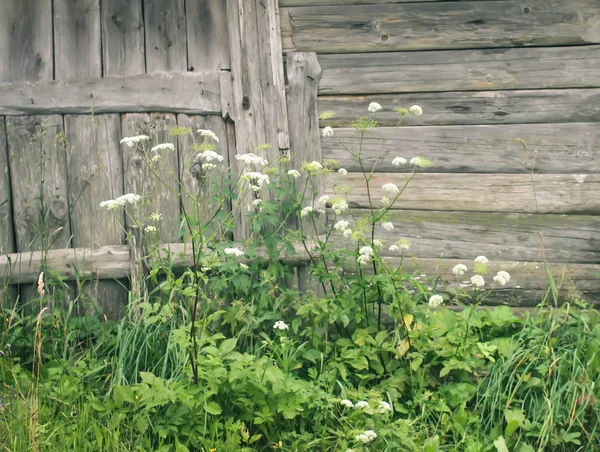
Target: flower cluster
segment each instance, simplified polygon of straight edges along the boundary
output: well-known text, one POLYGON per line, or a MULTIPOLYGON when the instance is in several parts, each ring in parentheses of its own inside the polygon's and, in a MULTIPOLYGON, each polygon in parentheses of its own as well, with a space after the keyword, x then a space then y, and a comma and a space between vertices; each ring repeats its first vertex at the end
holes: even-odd
POLYGON ((322 170, 323 168, 322 164, 316 161, 313 161, 309 163, 304 163, 301 168, 309 172, 316 172, 322 170))
POLYGON ((362 266, 366 265, 369 262, 373 259, 374 251, 370 246, 364 246, 359 249, 359 256, 357 259, 358 264, 362 266))
POLYGON ((236 160, 241 161, 248 165, 254 165, 257 167, 262 167, 268 165, 268 161, 262 157, 252 153, 247 154, 235 155, 236 160))
POLYGON ((360 441, 364 444, 368 444, 375 440, 377 438, 377 434, 372 430, 368 430, 358 435, 354 438, 358 441, 360 441))
POLYGON ((510 281, 510 276, 508 272, 504 271, 499 271, 493 278, 494 282, 503 286, 508 282, 510 281))
POLYGON ((339 170, 338 168, 338 173, 342 175, 347 175, 347 170, 344 168, 340 168, 339 170))
POLYGON ((140 201, 141 197, 136 194, 130 193, 121 196, 113 200, 108 200, 100 202, 100 207, 104 207, 108 210, 113 210, 119 207, 124 206, 127 204, 134 204, 140 201))
POLYGON ((462 264, 458 264, 453 267, 452 272, 455 276, 459 277, 464 275, 467 270, 468 270, 466 265, 462 264))
POLYGON ((284 322, 281 320, 280 320, 276 322, 275 323, 273 326, 274 329, 283 330, 289 330, 289 326, 284 322))
POLYGON ((244 255, 244 253, 243 251, 239 249, 234 247, 235 248, 226 248, 224 249, 224 253, 227 255, 232 255, 238 257, 240 257, 244 255))
POLYGON ((387 183, 382 186, 382 188, 383 190, 391 193, 396 195, 400 193, 400 190, 397 185, 396 185, 392 183, 387 183))
POLYGON ((382 107, 379 103, 375 102, 371 102, 368 107, 368 111, 371 113, 375 113, 381 110, 382 108, 382 107))
POLYGON ((344 220, 339 220, 339 221, 335 223, 334 228, 335 229, 338 231, 343 232, 348 229, 349 223, 348 221, 344 220))
POLYGON ((482 276, 477 274, 477 275, 472 276, 470 279, 471 284, 477 288, 482 288, 485 284, 485 280, 482 276))
POLYGON ((348 209, 348 205, 346 201, 342 199, 336 199, 332 204, 332 208, 336 214, 336 215, 340 215, 343 212, 348 209))
POLYGON ((265 185, 269 184, 270 180, 268 175, 257 172, 246 172, 240 177, 244 180, 248 181, 252 190, 258 191, 265 185))
POLYGON ((172 143, 161 143, 163 144, 159 144, 151 148, 151 152, 158 152, 164 150, 174 151, 175 149, 175 145, 172 143))
POLYGON ((392 222, 383 222, 382 225, 381 225, 384 230, 390 232, 388 231, 392 231, 394 228, 394 226, 392 222))
POLYGON ((438 308, 439 306, 443 305, 444 301, 442 296, 437 294, 436 295, 432 295, 429 299, 429 304, 430 308, 438 308))
POLYGON ((410 163, 411 165, 423 168, 427 168, 433 166, 434 166, 433 162, 423 157, 418 156, 416 157, 411 158, 410 163))
POLYGON ((213 131, 209 130, 202 129, 198 129, 197 131, 200 135, 212 140, 218 143, 219 142, 219 138, 217 136, 213 131))
POLYGON ((221 162, 223 161, 223 157, 214 151, 210 150, 205 150, 197 155, 197 158, 203 162, 209 163, 214 161, 221 162))
POLYGON ((328 126, 326 126, 322 131, 322 136, 325 137, 330 137, 334 135, 334 131, 332 127, 328 126))
POLYGON ((150 138, 146 135, 140 135, 138 136, 126 137, 121 140, 120 142, 121 144, 125 144, 131 148, 136 144, 144 142, 149 141, 150 138))
POLYGON ((405 158, 401 157, 397 156, 399 157, 395 157, 392 161, 392 165, 398 167, 407 163, 407 161, 405 158))
POLYGON ((292 169, 287 172, 287 174, 295 178, 295 179, 299 177, 300 177, 300 173, 296 170, 292 169))
POLYGON ((407 238, 401 238, 401 239, 397 241, 397 243, 392 245, 389 247, 389 251, 396 252, 403 251, 407 251, 410 249, 411 243, 407 238))

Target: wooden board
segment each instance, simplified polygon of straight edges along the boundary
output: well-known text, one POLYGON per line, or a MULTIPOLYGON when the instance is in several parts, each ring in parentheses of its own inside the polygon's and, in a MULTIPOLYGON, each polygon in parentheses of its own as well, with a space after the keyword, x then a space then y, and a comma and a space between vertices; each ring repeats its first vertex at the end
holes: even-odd
POLYGON ((405 3, 366 5, 311 6, 283 8, 282 20, 283 48, 285 52, 302 51, 313 51, 319 53, 343 53, 412 50, 566 45, 600 43, 599 13, 597 0, 530 0, 525 4, 519 0, 509 1, 483 1, 405 3))
POLYGON ((319 88, 319 95, 338 94, 366 94, 430 92, 451 91, 482 91, 516 89, 587 88, 600 86, 600 46, 534 48, 453 50, 443 51, 378 53, 319 55, 319 62, 323 69, 323 74, 319 88))
POLYGON ((127 1, 117 0, 102 0, 102 40, 103 76, 120 76, 140 74, 145 73, 145 56, 144 21, 142 7, 142 0, 131 0, 127 1))
MULTIPOLYGON (((191 224, 205 224, 208 231, 214 232, 219 236, 225 235, 225 231, 220 228, 217 220, 211 224, 206 224, 209 219, 218 211, 219 205, 211 198, 216 195, 221 196, 225 194, 227 189, 224 185, 224 181, 229 177, 229 159, 227 141, 227 133, 225 121, 219 117, 178 115, 177 122, 179 127, 190 127, 194 133, 182 137, 180 143, 179 165, 183 191, 182 200, 185 212, 192 219, 191 224), (201 162, 197 158, 198 151, 193 149, 193 144, 201 144, 205 140, 195 131, 199 129, 212 130, 220 138, 214 151, 223 157, 223 163, 213 162, 217 167, 210 170, 202 170, 201 162)), ((229 206, 221 210, 225 212, 230 211, 229 206)))
POLYGON ((12 115, 56 113, 77 113, 82 114, 128 112, 173 112, 221 114, 221 100, 218 74, 161 73, 154 74, 65 82, 57 81, 0 83, 0 114, 12 115))
POLYGON ((53 53, 52 2, 45 0, 25 0, 11 1, 0 1, 0 81, 33 80, 51 80, 53 76, 53 53))
MULTIPOLYGON (((122 136, 126 137, 144 134, 151 138, 144 147, 146 161, 152 157, 151 148, 157 144, 170 143, 175 145, 175 151, 164 150, 159 152, 162 158, 150 170, 144 159, 138 151, 123 144, 121 148, 123 153, 124 175, 124 193, 134 193, 142 196, 142 200, 138 205, 131 209, 137 220, 142 226, 155 225, 157 229, 155 236, 148 235, 150 241, 157 239, 169 242, 177 242, 179 238, 180 208, 179 201, 176 194, 179 174, 176 137, 168 136, 169 130, 176 125, 176 117, 171 114, 131 114, 123 115, 122 122, 122 136), (162 220, 157 225, 148 218, 155 212, 162 214, 162 220)), ((130 219, 126 219, 127 225, 132 225, 130 219)))
MULTIPOLYGON (((568 262, 575 263, 600 263, 600 217, 596 216, 576 215, 530 214, 422 211, 403 210, 390 212, 387 220, 392 222, 395 228, 391 231, 385 231, 378 223, 374 237, 384 240, 382 255, 391 256, 398 256, 398 252, 390 252, 389 247, 402 237, 411 240, 411 248, 405 255, 432 258, 451 258, 471 260, 478 255, 485 255, 491 260, 568 262)), ((352 229, 356 220, 368 214, 367 209, 354 209, 336 219, 331 210, 328 215, 329 226, 341 219, 349 220, 352 229)), ((348 247, 348 241, 335 230, 331 237, 334 243, 348 247)))
POLYGON ((187 70, 185 0, 172 0, 168 2, 161 0, 144 0, 143 4, 144 12, 146 60, 146 69, 147 73, 159 71, 183 71, 187 70))
MULTIPOLYGON (((446 174, 424 173, 417 174, 407 187, 394 206, 399 209, 495 212, 530 213, 571 213, 596 215, 600 213, 600 174, 534 174, 533 178, 528 174, 446 174)), ((332 195, 342 187, 350 187, 349 204, 355 207, 365 207, 369 206, 365 182, 361 173, 349 173, 344 176, 333 172, 327 179, 327 192, 332 195)), ((393 183, 402 188, 409 173, 374 173, 371 182, 371 198, 378 206, 381 197, 392 195, 381 187, 387 183, 393 183)))
POLYGON ((358 115, 366 115, 368 105, 372 102, 377 102, 383 107, 375 116, 380 126, 398 126, 399 115, 394 111, 394 107, 409 107, 417 103, 423 108, 424 114, 418 117, 410 115, 403 118, 401 125, 428 125, 499 124, 579 122, 600 122, 600 88, 582 88, 578 89, 521 90, 426 93, 419 93, 343 96, 320 96, 318 100, 319 112, 331 111, 335 112, 335 117, 320 121, 320 126, 349 127, 358 115))
MULTIPOLYGON (((337 5, 344 6, 366 4, 364 5, 373 4, 395 4, 400 3, 423 2, 458 1, 470 1, 468 0, 279 0, 280 7, 305 6, 333 6, 337 5)), ((477 0, 480 1, 499 1, 497 0, 477 0)))
POLYGON ((14 243, 14 234, 12 212, 12 205, 10 179, 10 172, 7 148, 7 142, 5 118, 0 117, 0 255, 7 254, 15 252, 14 243))
POLYGON ((14 219, 17 247, 19 251, 37 250, 51 248, 65 248, 69 243, 71 234, 68 216, 69 212, 67 190, 67 180, 65 170, 65 153, 58 136, 63 132, 63 121, 61 116, 57 115, 46 118, 37 116, 25 117, 6 117, 14 219))
POLYGON ((100 0, 55 0, 53 4, 54 22, 55 77, 56 80, 70 80, 100 78, 102 74, 100 15, 100 0))
POLYGON ((392 160, 399 155, 409 160, 415 156, 423 156, 433 161, 436 166, 423 170, 429 172, 494 173, 530 173, 533 165, 535 173, 600 173, 600 126, 596 123, 565 123, 561 124, 521 124, 462 126, 386 127, 373 129, 365 133, 361 140, 361 133, 353 129, 335 129, 335 137, 322 137, 323 158, 336 160, 349 171, 360 172, 360 164, 343 146, 356 153, 362 148, 361 158, 365 168, 369 171, 375 166, 376 172, 404 172, 412 170, 410 165, 392 166, 392 160), (527 150, 517 139, 525 140, 527 150), (537 151, 534 164, 534 151, 537 151))
POLYGON ((195 0, 186 2, 187 43, 188 71, 209 72, 230 69, 228 28, 227 23, 227 2, 223 0, 195 0))

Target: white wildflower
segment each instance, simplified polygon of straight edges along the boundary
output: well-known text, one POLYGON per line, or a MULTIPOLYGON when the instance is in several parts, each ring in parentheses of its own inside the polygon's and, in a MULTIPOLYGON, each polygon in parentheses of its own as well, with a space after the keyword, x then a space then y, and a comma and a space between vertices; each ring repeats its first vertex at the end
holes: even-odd
POLYGON ((353 408, 354 406, 354 405, 351 401, 347 399, 344 399, 340 401, 340 404, 347 408, 353 408))
POLYGON ((151 220, 157 222, 161 220, 162 218, 162 217, 161 213, 157 212, 155 212, 151 214, 150 217, 151 220))
POLYGON ((210 150, 207 150, 202 152, 197 155, 198 159, 199 159, 204 162, 210 162, 215 161, 222 162, 224 157, 220 155, 214 151, 210 150))
POLYGON ((508 272, 504 271, 500 271, 493 277, 493 281, 503 286, 508 282, 510 281, 510 276, 508 272))
POLYGON ((268 161, 262 157, 259 156, 253 153, 248 153, 246 154, 236 155, 235 158, 240 161, 248 165, 252 164, 256 166, 256 167, 260 167, 268 165, 268 161))
POLYGON ((389 204, 390 202, 389 198, 388 197, 384 197, 379 201, 383 204, 389 204))
POLYGON ((375 440, 377 436, 375 432, 371 430, 368 430, 354 437, 358 441, 360 441, 364 444, 368 444, 375 440))
POLYGON ((485 256, 479 256, 475 258, 474 261, 476 263, 484 265, 487 265, 489 261, 485 256))
POLYGON ((397 157, 392 160, 392 165, 396 166, 398 167, 407 163, 407 161, 405 158, 401 157, 397 157))
POLYGON ((388 232, 393 230, 394 228, 394 226, 392 222, 383 222, 382 224, 382 228, 388 232))
POLYGON ((360 255, 357 259, 357 263, 362 266, 363 266, 369 263, 372 259, 372 255, 362 254, 364 255, 360 255))
POLYGON ((202 169, 206 171, 208 171, 212 169, 216 168, 216 165, 212 163, 205 163, 202 165, 202 169))
POLYGON ((343 232, 348 228, 349 224, 349 222, 345 220, 340 220, 334 225, 334 229, 339 230, 337 231, 343 232))
POLYGON ((372 256, 374 253, 374 249, 369 246, 364 246, 360 248, 359 253, 361 255, 367 255, 372 256))
POLYGON ((114 200, 110 200, 104 201, 100 203, 100 207, 104 207, 108 210, 113 210, 119 207, 124 206, 127 204, 134 204, 140 201, 141 197, 136 194, 131 193, 127 194, 121 196, 114 200))
POLYGON ((389 247, 389 251, 396 252, 400 251, 400 247, 398 245, 394 244, 389 247))
POLYGON ((234 247, 235 248, 226 248, 224 249, 224 253, 227 255, 233 255, 237 257, 240 257, 244 255, 244 253, 243 251, 239 249, 234 247))
POLYGON ((154 153, 151 158, 150 161, 151 163, 155 163, 159 161, 162 158, 160 154, 156 153, 154 153))
POLYGON ((300 177, 300 173, 296 170, 292 169, 287 172, 287 174, 295 178, 296 178, 300 177))
POLYGON ((275 329, 284 330, 288 330, 289 328, 289 326, 284 322, 280 320, 276 322, 275 323, 273 327, 275 329))
POLYGON ((338 200, 332 204, 332 208, 337 215, 339 215, 343 212, 348 209, 348 205, 346 201, 344 200, 338 200))
POLYGON ((323 169, 323 168, 322 164, 316 161, 313 161, 309 163, 305 163, 303 166, 304 169, 310 172, 316 172, 323 169))
POLYGON ((373 246, 377 249, 381 249, 383 245, 383 243, 378 239, 374 239, 373 242, 373 246))
POLYGON ((157 229, 156 228, 155 226, 149 225, 145 227, 145 232, 151 233, 155 233, 157 229))
POLYGON ((392 407, 391 406, 388 402, 384 401, 381 401, 379 405, 379 412, 383 414, 392 411, 392 407))
POLYGON ((425 168, 433 166, 433 163, 429 160, 423 157, 417 156, 418 157, 414 157, 410 160, 410 164, 418 167, 425 168))
POLYGON ((485 281, 483 277, 480 275, 475 275, 470 278, 471 285, 472 283, 476 288, 480 288, 484 286, 485 285, 485 281))
POLYGON ((239 264, 241 268, 245 270, 249 269, 249 266, 243 263, 241 263, 239 264))
POLYGON ((382 108, 382 107, 379 103, 375 102, 371 102, 368 107, 368 111, 371 113, 375 113, 381 110, 382 108))
POLYGON ((369 407, 369 403, 366 401, 358 401, 355 405, 355 406, 357 409, 361 409, 368 408, 369 407))
POLYGON ((305 206, 301 211, 300 216, 303 217, 304 217, 314 212, 314 208, 311 206, 305 206))
POLYGON ((330 137, 334 135, 334 131, 332 127, 328 126, 326 126, 322 131, 322 136, 325 137, 330 137))
POLYGON ((323 195, 318 199, 318 203, 321 204, 327 204, 330 198, 328 195, 323 195))
POLYGON ((424 113, 423 112, 422 108, 418 105, 413 105, 408 109, 410 113, 416 116, 420 116, 424 113))
POLYGON ((353 231, 351 229, 347 229, 343 231, 343 237, 347 239, 351 238, 353 231))
POLYGON ((382 188, 383 190, 397 195, 398 194, 400 193, 400 190, 397 185, 396 185, 392 183, 387 183, 382 186, 382 188))
POLYGON ((140 135, 138 136, 126 137, 121 140, 120 142, 121 144, 125 144, 131 148, 136 144, 147 141, 150 139, 147 135, 140 135))
POLYGON ((256 207, 260 207, 261 206, 263 202, 262 199, 254 199, 256 200, 252 201, 252 206, 256 207))
POLYGON ((458 276, 463 276, 464 274, 467 270, 467 266, 463 264, 458 264, 453 267, 452 272, 455 276, 460 277, 458 276))
POLYGON ((437 308, 442 305, 443 305, 444 301, 442 296, 437 294, 436 295, 432 295, 429 299, 429 307, 432 308, 437 308))
POLYGON ((218 143, 219 142, 219 138, 217 136, 213 131, 209 130, 202 129, 198 129, 197 131, 200 135, 211 139, 218 143))
POLYGON ((121 205, 117 204, 115 200, 108 200, 100 202, 100 206, 101 208, 105 208, 108 210, 113 210, 120 206, 121 205))
POLYGON ((242 179, 248 181, 252 190, 257 191, 261 189, 265 185, 269 184, 270 182, 269 176, 258 172, 247 172, 242 175, 242 179))
POLYGON ((164 144, 159 144, 151 148, 151 152, 158 152, 163 150, 167 150, 174 151, 175 149, 175 147, 173 143, 162 143, 164 144))
POLYGON ((407 238, 402 238, 397 242, 400 249, 406 251, 410 249, 411 243, 407 238))
POLYGON ((338 168, 338 173, 342 175, 347 175, 348 172, 347 171, 345 168, 340 168, 339 170, 338 168))

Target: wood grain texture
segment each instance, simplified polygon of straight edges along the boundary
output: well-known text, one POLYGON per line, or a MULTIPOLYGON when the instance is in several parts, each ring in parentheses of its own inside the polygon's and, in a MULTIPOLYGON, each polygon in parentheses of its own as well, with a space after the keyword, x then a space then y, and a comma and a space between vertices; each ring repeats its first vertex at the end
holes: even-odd
POLYGON ((600 87, 600 71, 596 70, 600 63, 600 46, 532 48, 455 50, 444 51, 376 53, 320 55, 319 62, 323 69, 323 74, 319 89, 319 95, 340 94, 368 94, 454 91, 480 91, 525 89, 581 88, 600 87))
POLYGON ((356 153, 362 148, 361 159, 366 170, 370 172, 375 164, 375 172, 404 172, 412 170, 410 165, 394 166, 391 160, 400 155, 408 160, 415 156, 423 156, 433 161, 436 166, 422 170, 428 172, 494 173, 530 173, 533 165, 534 173, 600 173, 600 128, 597 123, 566 123, 562 124, 522 124, 463 126, 386 127, 369 130, 361 139, 361 133, 353 129, 335 129, 335 137, 322 137, 321 144, 324 159, 336 159, 348 171, 357 172, 361 170, 359 163, 343 146, 356 153), (523 140, 528 145, 526 150, 517 139, 523 140))
MULTIPOLYGON (((279 0, 280 7, 307 6, 334 6, 339 5, 339 6, 381 4, 396 4, 400 3, 423 2, 458 1, 472 1, 470 0, 279 0)), ((499 1, 497 0, 476 0, 479 1, 499 1)), ((502 0, 506 2, 510 0, 502 0)))
POLYGON ((143 0, 146 50, 146 69, 148 73, 159 71, 187 71, 187 42, 185 0, 172 0, 168 2, 161 0, 143 0))
MULTIPOLYGON (((124 193, 134 193, 142 196, 142 201, 131 210, 138 221, 144 226, 155 224, 149 218, 152 213, 157 212, 161 214, 163 219, 156 225, 157 231, 156 236, 160 241, 177 242, 179 238, 180 206, 176 193, 178 187, 179 173, 176 137, 168 135, 169 130, 176 125, 176 119, 173 114, 128 114, 122 116, 122 136, 148 135, 151 139, 142 147, 131 148, 125 145, 121 145, 124 165, 124 193), (161 158, 149 167, 148 163, 153 155, 151 148, 161 143, 171 143, 175 145, 175 151, 165 150, 160 151, 161 158)), ((127 225, 132 223, 127 219, 127 225)))
POLYGON ((186 2, 187 42, 188 70, 199 72, 209 72, 230 69, 229 46, 229 41, 227 19, 227 1, 221 0, 193 0, 186 2))
POLYGON ((66 247, 70 240, 70 231, 68 213, 67 179, 65 169, 65 152, 59 141, 59 136, 63 131, 63 121, 61 116, 56 115, 46 118, 34 116, 30 117, 6 117, 12 195, 16 241, 18 251, 24 251, 66 247))
POLYGON ((71 80, 100 78, 102 74, 100 0, 57 0, 53 2, 54 24, 55 77, 55 80, 71 80))
POLYGON ((224 184, 228 176, 229 161, 226 124, 223 118, 215 116, 208 117, 204 116, 198 116, 178 115, 177 120, 178 126, 191 128, 193 133, 181 137, 179 158, 180 172, 180 179, 182 183, 182 201, 185 213, 192 219, 192 224, 205 224, 206 237, 210 237, 209 232, 221 237, 225 235, 225 231, 221 229, 218 220, 210 224, 206 224, 218 211, 230 212, 229 205, 219 210, 220 204, 212 197, 224 195, 228 189, 224 184), (209 170, 203 168, 202 161, 197 158, 198 150, 194 149, 194 145, 201 145, 205 139, 195 132, 199 129, 212 130, 220 140, 216 145, 215 151, 224 158, 222 162, 211 161, 217 167, 209 170))
POLYGON ((33 80, 51 80, 53 76, 53 56, 52 3, 46 0, 8 0, 0 2, 0 81, 33 80))
POLYGON ((218 74, 165 73, 154 74, 64 82, 57 81, 0 83, 0 114, 17 115, 56 113, 76 113, 80 114, 130 112, 174 112, 220 114, 221 110, 220 88, 218 74))
POLYGON ((582 88, 580 89, 554 89, 425 93, 362 95, 320 96, 318 100, 319 112, 330 111, 336 112, 332 119, 319 121, 321 126, 348 127, 357 116, 367 114, 367 107, 372 102, 380 103, 383 108, 375 115, 380 126, 398 126, 399 116, 394 110, 394 106, 406 108, 418 103, 423 109, 424 115, 417 117, 410 115, 404 117, 401 126, 420 125, 459 125, 539 123, 582 122, 600 122, 600 88, 582 88))
POLYGON ((15 252, 14 243, 14 233, 12 211, 12 204, 10 180, 10 172, 7 145, 6 125, 4 117, 0 117, 0 254, 9 254, 15 252))
MULTIPOLYGON (((565 262, 574 263, 600 263, 600 217, 583 215, 526 214, 498 213, 423 211, 402 210, 391 212, 386 219, 394 224, 394 230, 386 231, 378 223, 374 237, 384 240, 384 246, 381 253, 386 256, 398 256, 398 252, 389 252, 389 247, 401 238, 408 238, 411 243, 411 249, 404 254, 411 257, 439 258, 440 257, 471 260, 478 255, 484 255, 492 260, 565 262)), ((336 218, 331 210, 328 215, 328 222, 331 226, 336 221, 344 219, 350 222, 350 228, 354 228, 355 221, 370 214, 368 209, 352 209, 345 214, 336 218)), ((331 235, 333 242, 342 246, 348 246, 348 241, 337 231, 331 235)))
POLYGON ((600 43, 600 14, 596 0, 531 0, 524 4, 521 0, 507 1, 435 2, 358 5, 312 6, 283 8, 282 22, 283 48, 285 52, 302 51, 311 51, 319 53, 344 53, 435 49, 480 48, 566 45, 600 43))
MULTIPOLYGON (((394 206, 398 209, 495 212, 527 213, 588 214, 595 215, 600 213, 600 174, 534 174, 533 178, 528 174, 448 174, 422 173, 413 178, 394 206)), ((365 207, 369 205, 365 181, 362 173, 349 173, 344 176, 334 173, 327 178, 326 192, 332 195, 346 187, 352 188, 349 194, 349 204, 354 207, 365 207)), ((394 183, 401 189, 410 175, 406 173, 374 173, 371 182, 371 198, 377 205, 383 196, 392 198, 392 194, 381 189, 384 184, 394 183)))
POLYGON ((102 0, 101 8, 102 16, 102 40, 103 76, 120 76, 142 74, 146 72, 145 63, 144 21, 142 7, 142 0, 131 0, 127 1, 117 0, 102 0))

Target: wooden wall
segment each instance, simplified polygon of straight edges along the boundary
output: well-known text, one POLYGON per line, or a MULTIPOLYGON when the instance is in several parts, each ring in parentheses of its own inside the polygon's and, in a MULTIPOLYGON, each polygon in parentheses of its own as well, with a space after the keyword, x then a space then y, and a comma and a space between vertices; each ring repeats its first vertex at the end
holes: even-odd
POLYGON ((480 0, 476 1, 348 0, 280 0, 283 52, 316 52, 322 73, 318 89, 318 111, 334 110, 335 117, 319 125, 336 127, 336 138, 321 138, 323 158, 335 158, 350 172, 345 176, 334 174, 329 190, 337 183, 355 188, 350 195, 353 216, 363 215, 368 204, 364 183, 357 167, 337 139, 357 150, 361 138, 349 125, 357 115, 366 115, 369 102, 379 102, 384 109, 375 115, 382 127, 365 135, 362 154, 370 166, 381 156, 373 181, 375 199, 380 200, 382 183, 403 184, 408 170, 390 165, 394 156, 425 156, 437 164, 415 177, 390 217, 396 226, 392 233, 377 231, 392 242, 403 236, 413 241, 410 253, 428 271, 434 269, 452 279, 449 269, 457 262, 468 262, 482 253, 495 262, 494 269, 510 268, 515 274, 509 286, 497 293, 505 302, 530 303, 538 302, 546 285, 543 262, 549 262, 557 280, 564 276, 589 299, 600 301, 600 103, 600 11, 598 0, 480 0), (422 105, 423 117, 408 116, 398 128, 394 106, 422 105))

